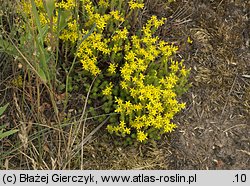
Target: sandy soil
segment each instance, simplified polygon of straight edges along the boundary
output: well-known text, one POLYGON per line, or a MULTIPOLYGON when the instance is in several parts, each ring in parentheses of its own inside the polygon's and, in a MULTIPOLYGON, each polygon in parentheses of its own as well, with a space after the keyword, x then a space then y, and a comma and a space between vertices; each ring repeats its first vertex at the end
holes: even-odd
POLYGON ((238 1, 220 0, 206 1, 198 0, 186 2, 177 2, 175 10, 175 15, 182 10, 183 14, 179 13, 173 22, 173 28, 169 33, 175 38, 191 36, 193 42, 190 46, 180 44, 182 50, 180 54, 186 60, 186 64, 192 68, 191 81, 193 85, 186 97, 188 107, 177 119, 180 125, 179 129, 171 143, 170 168, 173 169, 250 169, 250 94, 250 47, 249 43, 250 29, 250 1, 238 1))

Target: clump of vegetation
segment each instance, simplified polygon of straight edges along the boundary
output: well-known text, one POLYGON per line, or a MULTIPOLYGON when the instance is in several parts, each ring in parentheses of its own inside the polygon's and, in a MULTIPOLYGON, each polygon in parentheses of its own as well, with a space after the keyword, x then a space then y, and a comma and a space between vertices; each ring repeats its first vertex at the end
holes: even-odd
MULTIPOLYGON (((89 89, 90 85, 89 79, 95 78, 94 87, 89 99, 89 103, 97 102, 105 113, 118 113, 111 117, 107 126, 108 131, 122 137, 126 137, 128 143, 131 143, 131 138, 135 138, 141 142, 145 141, 149 138, 158 139, 162 134, 171 132, 176 128, 175 124, 171 122, 175 114, 185 107, 185 103, 179 103, 177 99, 187 88, 187 80, 189 72, 183 64, 183 61, 176 61, 171 58, 179 48, 170 43, 159 38, 156 34, 157 29, 165 23, 166 18, 158 18, 154 15, 140 28, 136 30, 131 28, 136 21, 136 16, 144 6, 143 0, 134 1, 136 0, 123 1, 119 0, 101 0, 96 2, 89 0, 72 1, 72 0, 56 2, 53 0, 41 1, 43 0, 32 0, 30 1, 23 1, 22 8, 27 23, 23 26, 24 32, 30 33, 32 28, 34 32, 38 32, 37 43, 39 47, 45 45, 47 50, 41 47, 37 56, 40 60, 39 73, 46 82, 53 81, 53 67, 57 67, 55 63, 58 59, 60 44, 68 45, 73 56, 73 60, 70 71, 73 69, 75 61, 79 61, 82 65, 85 81, 83 86, 89 89)), ((66 82, 66 94, 68 94, 69 81, 69 75, 66 82)), ((92 105, 90 111, 95 115, 95 105, 92 105)), ((20 39, 24 38, 29 36, 25 35, 20 39)))
MULTIPOLYGON (((101 0, 97 1, 85 0, 64 0, 60 1, 50 0, 31 0, 21 2, 18 13, 21 17, 20 21, 21 27, 16 31, 20 38, 15 45, 12 41, 14 54, 23 60, 25 68, 34 73, 39 78, 38 82, 46 87, 52 101, 52 105, 59 122, 60 120, 59 111, 55 97, 55 92, 57 88, 65 93, 64 112, 68 104, 69 98, 69 93, 82 87, 86 90, 90 114, 94 117, 98 115, 111 114, 106 128, 109 132, 124 138, 126 143, 131 144, 135 140, 145 142, 149 139, 160 139, 161 135, 173 131, 177 126, 172 121, 173 117, 186 105, 178 101, 178 97, 187 90, 187 83, 189 70, 185 68, 183 61, 177 61, 173 59, 178 47, 160 38, 157 34, 158 29, 165 24, 166 18, 159 18, 153 15, 141 26, 136 26, 138 16, 144 7, 144 0, 101 0), (57 77, 59 66, 65 69, 65 77, 60 82, 57 77), (79 64, 83 67, 79 72, 79 64), (25 48, 29 46, 29 51, 25 48)), ((41 90, 39 84, 36 90, 41 90)), ((98 117, 100 121, 105 118, 98 117)))

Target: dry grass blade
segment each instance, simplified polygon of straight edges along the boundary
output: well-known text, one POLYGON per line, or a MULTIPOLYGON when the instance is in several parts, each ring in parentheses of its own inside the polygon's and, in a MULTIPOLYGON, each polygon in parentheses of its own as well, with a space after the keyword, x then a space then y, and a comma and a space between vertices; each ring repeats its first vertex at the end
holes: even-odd
POLYGON ((222 113, 221 111, 221 116, 224 114, 226 107, 228 103, 229 98, 232 92, 237 78, 237 74, 236 74, 231 87, 229 92, 227 96, 228 96, 223 108, 222 113))
POLYGON ((237 151, 247 154, 249 156, 250 156, 250 152, 249 152, 245 150, 237 150, 237 151))
POLYGON ((235 128, 240 127, 247 127, 249 125, 245 124, 237 124, 239 125, 235 125, 223 131, 224 132, 226 132, 235 128))
POLYGON ((242 77, 247 78, 249 78, 250 80, 250 75, 245 74, 243 75, 242 76, 242 77))
POLYGON ((171 15, 170 20, 174 25, 179 25, 190 22, 191 20, 192 22, 192 19, 188 19, 193 15, 191 14, 186 15, 189 11, 190 13, 190 9, 188 5, 188 2, 186 2, 184 6, 179 6, 177 10, 171 15))
MULTIPOLYGON (((86 109, 89 96, 90 92, 96 78, 97 77, 95 77, 91 84, 86 97, 84 107, 80 118, 78 122, 77 121, 78 125, 78 126, 76 130, 73 134, 74 137, 73 138, 70 144, 70 148, 72 148, 72 146, 73 146, 80 131, 81 126, 82 128, 82 123, 84 119, 84 117, 86 113, 86 109)), ((84 128, 83 130, 83 136, 84 134, 84 128)))
MULTIPOLYGON (((85 126, 87 118, 86 110, 89 97, 92 87, 96 79, 96 77, 95 77, 92 82, 90 86, 87 94, 86 97, 82 113, 80 118, 79 121, 75 122, 76 126, 77 125, 75 130, 72 129, 72 125, 71 127, 69 135, 67 144, 67 148, 66 153, 67 161, 66 165, 68 165, 70 163, 72 151, 74 152, 74 151, 73 147, 75 143, 78 136, 79 136, 81 127, 82 127, 81 136, 82 136, 81 138, 82 142, 84 140, 85 132, 85 126), (85 120, 84 118, 85 116, 85 120)), ((83 149, 83 145, 79 148, 83 149)), ((83 159, 80 160, 83 162, 83 159)), ((83 150, 82 151, 83 153, 83 150)))
POLYGON ((106 118, 106 119, 93 130, 78 144, 77 144, 71 152, 72 154, 70 155, 70 159, 67 161, 63 167, 63 169, 65 169, 73 158, 78 154, 78 152, 82 150, 83 145, 85 145, 93 136, 98 130, 100 130, 101 127, 108 121, 109 117, 106 118))

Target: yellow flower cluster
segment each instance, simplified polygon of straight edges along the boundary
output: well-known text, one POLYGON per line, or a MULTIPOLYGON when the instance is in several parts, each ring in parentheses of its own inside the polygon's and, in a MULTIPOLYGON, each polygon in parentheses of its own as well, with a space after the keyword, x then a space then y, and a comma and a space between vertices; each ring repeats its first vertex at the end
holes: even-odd
MULTIPOLYGON (((71 11, 75 8, 76 8, 76 1, 74 0, 66 0, 68 1, 63 0, 59 2, 54 1, 55 10, 54 11, 54 15, 52 20, 49 19, 47 11, 43 2, 43 0, 36 0, 34 1, 38 11, 39 20, 41 25, 43 28, 50 27, 51 25, 51 20, 52 22, 53 30, 55 33, 55 35, 59 35, 59 38, 64 41, 67 41, 76 42, 79 38, 78 23, 77 25, 76 19, 73 18, 73 14, 68 11, 72 10, 71 11), (61 31, 60 29, 60 33, 56 33, 58 28, 59 9, 64 10, 64 13, 68 15, 64 17, 63 17, 61 12, 60 16, 61 16, 59 20, 62 22, 66 22, 66 26, 61 31), (64 19, 66 20, 61 20, 64 19)), ((34 16, 32 10, 32 5, 30 1, 27 1, 23 0, 21 4, 24 13, 29 17, 30 17, 30 21, 33 22, 34 20, 34 16)), ((47 34, 45 41, 47 42, 49 38, 47 34)))
POLYGON ((77 5, 75 0, 63 0, 59 2, 58 2, 54 5, 56 5, 56 7, 67 10, 71 10, 75 8, 76 6, 77 5))
POLYGON ((119 41, 120 39, 124 40, 127 39, 128 31, 126 27, 124 28, 122 29, 124 30, 119 30, 115 31, 115 32, 112 38, 113 41, 119 41))
MULTIPOLYGON (((124 137, 130 135, 135 134, 138 141, 142 142, 151 137, 151 129, 158 131, 158 135, 173 131, 177 126, 171 122, 175 114, 185 107, 186 104, 177 102, 178 93, 177 89, 182 89, 189 73, 183 64, 183 61, 178 62, 171 59, 171 57, 179 48, 155 36, 155 31, 166 22, 165 18, 158 19, 156 16, 152 16, 141 29, 140 34, 134 34, 130 33, 130 26, 127 20, 130 13, 144 7, 143 0, 129 0, 129 2, 109 0, 92 1, 90 0, 83 0, 77 5, 75 0, 63 0, 55 4, 54 30, 56 30, 59 9, 65 12, 72 12, 65 17, 66 25, 58 34, 60 39, 64 42, 68 42, 74 46, 79 43, 75 54, 81 63, 84 70, 95 76, 101 74, 105 81, 111 81, 102 91, 102 96, 110 97, 114 96, 116 109, 112 110, 119 115, 120 119, 116 122, 111 122, 107 127, 108 131, 124 137), (73 16, 73 13, 77 6, 82 6, 81 9, 84 13, 83 17, 73 16), (127 16, 124 9, 129 6, 130 10, 127 16), (119 92, 113 95, 115 89, 119 92)), ((43 7, 42 0, 35 0, 36 4, 38 8, 42 26, 49 24, 49 20, 43 7)), ((29 12, 31 8, 29 3, 23 3, 24 9, 29 12)))
MULTIPOLYGON (((157 28, 163 24, 165 19, 158 20, 154 15, 151 18, 143 28, 143 34, 141 38, 135 35, 131 37, 131 43, 126 44, 125 47, 124 65, 121 67, 120 72, 122 79, 120 83, 121 88, 126 91, 129 96, 133 98, 134 102, 123 100, 119 98, 116 98, 117 107, 115 112, 120 114, 127 119, 129 129, 137 134, 137 140, 142 141, 146 140, 148 135, 147 131, 151 128, 157 129, 163 133, 172 132, 177 126, 171 122, 175 114, 185 107, 185 103, 180 103, 176 100, 177 96, 174 90, 178 83, 180 75, 186 76, 188 72, 181 62, 174 61, 168 58, 178 50, 178 48, 161 40, 157 37, 152 36, 154 28, 157 28), (168 66, 169 72, 166 72, 164 77, 157 72, 161 69, 150 69, 151 66, 156 60, 160 62, 163 67, 168 66)), ((118 134, 124 135, 123 129, 121 129, 117 126, 108 125, 109 131, 112 131, 118 134)))
POLYGON ((103 14, 103 15, 95 11, 95 8, 92 2, 88 0, 86 1, 84 1, 84 7, 87 14, 88 20, 85 24, 87 26, 93 26, 91 25, 96 24, 97 28, 101 31, 103 31, 104 30, 106 26, 108 21, 110 20, 111 16, 110 14, 103 14))
MULTIPOLYGON (((93 32, 91 35, 80 44, 79 49, 77 52, 77 55, 81 62, 83 66, 83 69, 88 71, 92 73, 95 76, 101 72, 97 65, 98 58, 97 54, 100 53, 104 54, 102 55, 109 54, 111 51, 108 46, 109 39, 105 39, 101 33, 93 32)), ((87 34, 87 31, 83 31, 82 30, 83 34, 87 34)))
POLYGON ((116 72, 117 64, 110 63, 109 67, 107 71, 111 74, 115 74, 116 72))
POLYGON ((129 115, 133 112, 137 112, 142 110, 143 108, 142 104, 141 103, 135 104, 133 104, 129 101, 125 101, 125 103, 123 103, 123 100, 119 98, 116 98, 117 108, 115 111, 117 113, 128 115, 129 115))
POLYGON ((130 9, 134 10, 133 9, 139 8, 137 9, 142 9, 144 7, 144 3, 139 3, 134 1, 136 0, 131 0, 128 2, 130 9))
POLYGON ((110 4, 109 0, 100 0, 99 3, 100 6, 103 7, 107 8, 110 4))
POLYGON ((110 96, 112 93, 113 84, 111 81, 108 86, 102 91, 103 93, 103 95, 110 96))
POLYGON ((147 139, 147 134, 148 136, 147 132, 146 134, 142 131, 138 131, 137 133, 137 137, 138 141, 142 142, 143 141, 147 139))
POLYGON ((58 37, 62 40, 65 41, 69 41, 73 42, 73 43, 77 41, 79 37, 78 28, 76 20, 72 20, 72 21, 68 23, 68 27, 67 31, 66 29, 62 31, 62 34, 58 37))
POLYGON ((119 131, 123 137, 124 136, 131 134, 129 133, 131 133, 130 128, 126 127, 126 123, 124 121, 120 121, 119 125, 117 126, 113 126, 109 125, 107 126, 107 130, 111 133, 115 132, 117 135, 119 131))
POLYGON ((111 17, 112 15, 113 17, 116 21, 123 22, 125 21, 124 16, 123 18, 121 14, 120 16, 120 12, 117 10, 113 11, 110 12, 111 17))

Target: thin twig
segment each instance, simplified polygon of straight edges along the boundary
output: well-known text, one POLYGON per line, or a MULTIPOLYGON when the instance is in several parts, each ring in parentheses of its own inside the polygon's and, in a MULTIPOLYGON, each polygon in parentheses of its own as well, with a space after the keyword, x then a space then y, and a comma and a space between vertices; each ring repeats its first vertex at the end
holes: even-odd
MULTIPOLYGON (((78 148, 80 147, 88 142, 97 131, 108 121, 109 117, 107 117, 102 123, 97 126, 94 130, 89 133, 87 137, 85 137, 81 143, 77 145, 76 146, 74 150, 80 149, 78 148)), ((76 152, 76 153, 80 151, 79 150, 77 151, 76 152)))
POLYGON ((250 152, 249 152, 245 150, 238 150, 237 148, 237 151, 247 154, 249 156, 250 156, 250 152))
POLYGON ((95 81, 97 77, 97 75, 92 82, 90 86, 86 97, 84 106, 81 117, 80 116, 78 127, 75 135, 72 141, 71 145, 72 147, 75 141, 77 136, 76 134, 78 134, 80 130, 80 128, 82 125, 82 124, 86 110, 88 98, 89 98, 90 92, 95 81))
POLYGON ((99 129, 108 121, 109 117, 107 117, 104 121, 95 128, 89 135, 84 138, 80 144, 76 145, 71 156, 70 157, 70 158, 66 164, 64 165, 63 169, 65 169, 68 164, 76 155, 81 149, 80 147, 81 147, 86 144, 99 129))
POLYGON ((248 125, 246 124, 237 124, 239 125, 235 125, 223 131, 224 132, 226 132, 234 128, 239 127, 243 127, 248 125))

